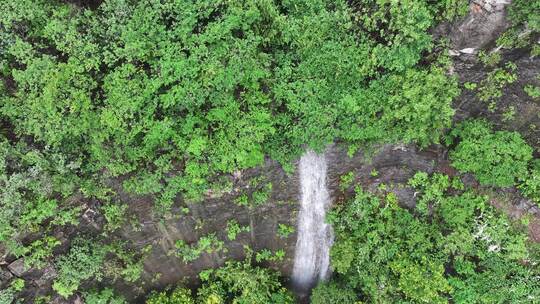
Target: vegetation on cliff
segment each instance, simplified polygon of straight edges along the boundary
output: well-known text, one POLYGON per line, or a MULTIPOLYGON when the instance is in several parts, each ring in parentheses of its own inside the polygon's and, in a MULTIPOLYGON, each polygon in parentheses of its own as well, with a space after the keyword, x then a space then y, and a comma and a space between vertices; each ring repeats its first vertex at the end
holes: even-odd
MULTIPOLYGON (((461 93, 457 79, 453 74, 444 41, 432 38, 431 31, 439 22, 449 22, 467 13, 467 0, 295 0, 111 0, 70 3, 58 0, 13 0, 0 2, 0 246, 4 260, 24 262, 23 270, 1 282, 0 303, 11 303, 15 299, 46 304, 54 296, 86 298, 87 303, 122 303, 124 299, 109 287, 118 283, 140 287, 145 254, 153 249, 133 250, 115 230, 139 223, 122 194, 152 197, 154 214, 177 217, 190 212, 185 202, 202 202, 204 195, 233 187, 216 177, 263 164, 266 157, 279 161, 287 172, 293 172, 293 162, 307 146, 318 151, 334 141, 347 146, 351 155, 361 148, 387 143, 413 143, 422 147, 445 143, 451 145, 450 160, 460 173, 473 173, 483 186, 517 187, 529 198, 540 203, 540 167, 533 158, 533 150, 519 133, 495 129, 484 120, 469 120, 453 127, 452 101, 461 93), (30 269, 54 272, 44 285, 25 284, 21 277, 30 269), (79 224, 91 213, 100 212, 104 222, 98 233, 86 231, 79 224)), ((417 208, 405 210, 391 194, 370 194, 358 187, 355 196, 333 212, 331 219, 338 235, 331 255, 337 278, 315 289, 313 303, 336 303, 345 301, 384 302, 517 302, 537 297, 537 253, 517 226, 486 203, 486 198, 442 175, 427 176, 420 172, 409 183, 419 191, 417 208)), ((202 286, 195 292, 181 287, 170 292, 154 292, 147 303, 290 303, 294 301, 276 272, 252 264, 284 260, 284 250, 262 250, 248 262, 228 262, 223 267, 201 273, 202 286)), ((539 1, 516 0, 509 13, 513 25, 498 41, 500 48, 523 47, 539 53, 537 45, 530 44, 539 32, 539 1)), ((227 222, 227 239, 220 239, 212 232, 192 243, 176 239, 173 255, 186 264, 196 261, 202 254, 227 251, 223 241, 234 241, 239 234, 255 232, 233 220, 227 222)), ((496 67, 477 90, 479 98, 495 105, 503 87, 515 81, 514 65, 486 59, 496 67)), ((274 187, 266 181, 253 184, 254 193, 237 195, 236 203, 252 211, 266 202, 274 187)), ((294 227, 280 223, 276 232, 283 240, 295 233, 294 227)), ((537 95, 533 84, 526 89, 530 97, 537 95)))
POLYGON ((345 291, 354 290, 357 299, 369 303, 396 303, 401 302, 424 303, 515 303, 532 303, 540 297, 540 283, 537 278, 540 274, 538 263, 539 246, 528 242, 523 223, 511 221, 488 203, 488 198, 464 187, 460 180, 452 180, 447 176, 437 173, 431 176, 419 171, 408 183, 417 190, 418 204, 412 211, 401 207, 393 193, 369 193, 356 186, 355 194, 350 201, 336 209, 330 216, 336 235, 336 241, 332 249, 332 262, 337 275, 334 279, 336 283, 326 284, 315 290, 313 298, 326 298, 319 303, 339 303, 333 298, 343 297, 341 293, 331 292, 334 284, 342 284, 345 291))

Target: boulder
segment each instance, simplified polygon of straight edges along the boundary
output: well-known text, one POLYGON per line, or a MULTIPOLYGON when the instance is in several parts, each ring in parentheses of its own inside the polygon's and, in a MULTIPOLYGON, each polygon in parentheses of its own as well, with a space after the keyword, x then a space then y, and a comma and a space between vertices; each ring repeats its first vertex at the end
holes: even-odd
POLYGON ((28 270, 24 262, 24 259, 22 258, 16 260, 10 264, 8 266, 9 271, 16 276, 19 277, 25 274, 28 270))
POLYGON ((0 269, 0 288, 3 288, 9 283, 13 276, 11 272, 4 269, 0 269))

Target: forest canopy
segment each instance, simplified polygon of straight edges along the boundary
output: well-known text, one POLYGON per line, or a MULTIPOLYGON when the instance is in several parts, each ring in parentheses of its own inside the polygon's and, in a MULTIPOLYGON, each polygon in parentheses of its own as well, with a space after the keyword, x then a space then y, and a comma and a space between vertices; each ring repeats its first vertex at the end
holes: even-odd
POLYGON ((443 64, 416 67, 423 54, 435 45, 426 31, 434 22, 435 9, 425 1, 406 1, 402 3, 370 1, 360 9, 343 1, 126 1, 105 1, 95 10, 42 0, 38 1, 7 1, 2 4, 2 69, 5 79, 0 112, 5 122, 11 125, 17 138, 25 137, 46 148, 48 155, 60 155, 78 176, 85 178, 103 172, 110 177, 134 173, 125 186, 138 194, 162 192, 159 203, 168 207, 177 192, 195 199, 208 185, 208 176, 260 165, 266 155, 287 164, 307 146, 319 149, 336 140, 342 140, 354 147, 365 143, 385 141, 417 141, 424 145, 437 141, 442 130, 449 125, 452 113, 450 102, 458 93, 457 82, 445 74, 443 64))

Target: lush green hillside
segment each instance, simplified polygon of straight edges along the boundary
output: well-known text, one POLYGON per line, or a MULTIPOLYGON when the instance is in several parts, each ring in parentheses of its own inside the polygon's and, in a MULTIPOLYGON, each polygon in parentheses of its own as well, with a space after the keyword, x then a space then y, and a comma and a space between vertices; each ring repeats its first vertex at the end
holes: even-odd
MULTIPOLYGON (((173 206, 188 214, 190 209, 178 202, 203 202, 203 195, 224 185, 215 177, 258 166, 268 158, 278 161, 288 173, 294 170, 293 162, 308 146, 319 151, 332 142, 346 146, 350 154, 385 143, 415 144, 423 148, 435 143, 449 146, 451 165, 461 173, 473 173, 483 186, 518 187, 528 198, 540 202, 540 170, 533 158, 533 150, 517 131, 494 130, 486 120, 471 120, 454 126, 452 102, 461 92, 444 39, 434 39, 430 33, 440 22, 450 22, 468 12, 468 0, 386 0, 196 0, 108 0, 90 5, 53 0, 13 0, 0 2, 0 240, 2 253, 11 261, 23 257, 26 268, 41 269, 53 264, 56 274, 50 289, 25 284, 22 275, 3 282, 0 303, 10 303, 17 297, 33 303, 46 303, 58 295, 68 298, 80 295, 90 303, 123 303, 110 287, 116 282, 131 286, 139 285, 146 251, 135 251, 113 231, 140 220, 129 215, 130 207, 111 186, 112 180, 121 184, 122 191, 135 195, 153 195, 153 213, 169 217, 173 206), (106 223, 99 235, 78 228, 88 204, 96 204, 106 223)), ((367 193, 358 186, 356 194, 337 207, 330 219, 336 230, 336 243, 331 255, 336 274, 334 280, 315 289, 312 303, 343 303, 350 300, 368 303, 507 303, 527 303, 540 297, 538 254, 518 225, 490 206, 484 196, 443 175, 418 173, 409 183, 419 191, 417 208, 410 210, 402 208, 390 192, 367 193)), ((263 260, 279 261, 284 252, 249 253, 251 261, 229 263, 218 270, 201 273, 202 286, 196 291, 180 288, 169 294, 153 292, 147 303, 292 303, 294 298, 276 272, 254 265, 263 260)), ((519 47, 538 55, 538 46, 529 44, 537 37, 540 1, 516 1, 510 9, 511 27, 498 42, 506 48, 519 47)), ((496 67, 485 81, 465 86, 493 105, 505 84, 512 83, 513 66, 491 57, 483 59, 496 67)), ((197 259, 203 252, 223 251, 223 241, 211 234, 190 245, 178 240, 176 253, 185 263, 197 259)), ((251 208, 267 200, 273 184, 266 184, 252 196, 239 196, 236 204, 251 208)), ((250 230, 231 220, 228 232, 232 237, 250 230)), ((295 228, 282 225, 278 233, 288 236, 295 228)), ((533 97, 539 89, 531 84, 526 90, 533 97)))

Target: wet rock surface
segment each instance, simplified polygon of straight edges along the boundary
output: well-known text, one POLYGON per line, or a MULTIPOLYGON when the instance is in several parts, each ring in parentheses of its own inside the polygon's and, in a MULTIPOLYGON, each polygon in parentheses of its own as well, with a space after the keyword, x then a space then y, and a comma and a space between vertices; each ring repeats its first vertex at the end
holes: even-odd
POLYGON ((539 72, 540 68, 540 57, 531 57, 529 49, 508 49, 497 47, 495 41, 510 25, 506 17, 506 9, 511 0, 476 0, 472 2, 470 14, 462 20, 453 24, 444 24, 435 29, 434 35, 448 38, 450 42, 450 55, 453 55, 453 66, 452 71, 458 78, 461 84, 468 83, 481 83, 494 68, 485 66, 478 58, 478 52, 482 50, 487 53, 501 53, 501 63, 511 62, 517 65, 516 73, 517 80, 505 86, 502 91, 502 96, 497 100, 495 109, 488 109, 488 103, 480 101, 476 95, 476 91, 463 89, 461 96, 454 101, 454 109, 456 109, 455 121, 460 121, 468 118, 483 117, 487 118, 498 128, 520 132, 537 151, 540 147, 540 102, 531 97, 524 91, 524 87, 528 85, 540 86, 539 72), (504 114, 512 109, 515 113, 514 119, 507 119, 504 114))
MULTIPOLYGON (((299 194, 298 178, 295 174, 287 175, 278 163, 268 160, 264 166, 244 171, 234 176, 226 176, 232 183, 232 189, 223 193, 209 192, 204 201, 195 203, 178 201, 178 205, 189 208, 189 213, 184 214, 180 208, 174 209, 173 216, 163 219, 152 213, 152 197, 134 197, 120 191, 123 201, 128 202, 131 208, 142 220, 136 230, 127 227, 120 232, 121 237, 137 248, 141 249, 148 245, 152 245, 153 249, 144 262, 145 273, 143 275, 145 289, 159 289, 182 281, 188 286, 198 285, 198 273, 205 269, 219 267, 228 259, 241 260, 245 258, 244 244, 256 251, 267 249, 273 252, 284 248, 286 255, 284 261, 277 263, 264 263, 264 265, 281 271, 285 276, 289 276, 292 269, 296 236, 295 232, 285 239, 277 235, 279 223, 295 227, 299 194), (176 240, 182 240, 189 244, 195 243, 198 239, 214 232, 218 239, 224 241, 227 252, 204 253, 192 263, 184 263, 181 258, 174 255, 176 240), (239 195, 252 193, 267 183, 272 183, 272 191, 267 202, 251 210, 244 206, 238 206, 234 201, 239 195), (226 227, 229 220, 236 220, 240 226, 250 226, 252 231, 239 233, 234 241, 227 239, 226 227), (252 185, 255 178, 260 180, 259 185, 252 185)), ((142 290, 133 290, 126 286, 117 286, 127 294, 140 294, 142 290)))

